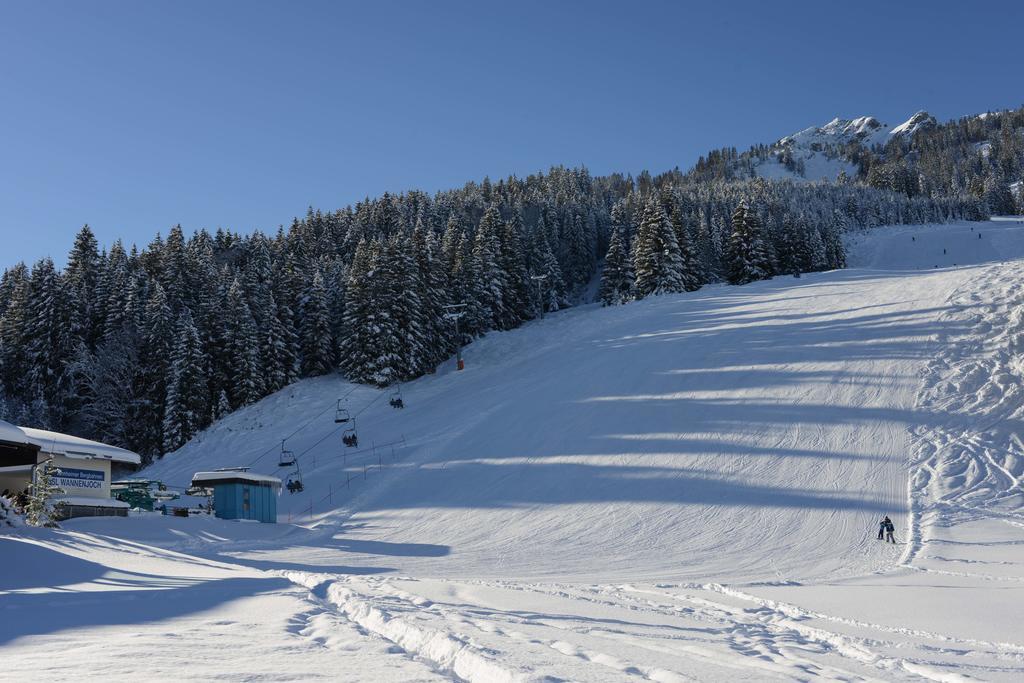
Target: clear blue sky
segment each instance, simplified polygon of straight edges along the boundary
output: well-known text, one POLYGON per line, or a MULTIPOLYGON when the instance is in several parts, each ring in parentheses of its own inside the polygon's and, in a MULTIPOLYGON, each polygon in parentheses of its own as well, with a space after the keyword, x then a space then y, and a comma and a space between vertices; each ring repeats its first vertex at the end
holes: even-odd
POLYGON ((87 221, 105 246, 118 237, 142 245, 171 226, 274 230, 310 205, 330 210, 385 191, 444 189, 478 178, 526 174, 556 164, 586 164, 594 173, 687 168, 707 149, 769 141, 832 117, 871 114, 893 124, 924 108, 941 119, 1024 104, 1024 2, 698 2, 446 2, 442 0, 397 2, 103 1, 1 0, 0 22, 0 267, 50 254, 62 263, 76 231, 87 221))

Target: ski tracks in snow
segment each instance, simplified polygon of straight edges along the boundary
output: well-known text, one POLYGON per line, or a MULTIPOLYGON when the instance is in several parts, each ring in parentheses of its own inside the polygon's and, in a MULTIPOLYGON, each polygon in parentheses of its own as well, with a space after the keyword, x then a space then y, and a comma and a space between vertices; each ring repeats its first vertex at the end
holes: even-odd
POLYGON ((940 341, 935 359, 930 362, 924 374, 917 410, 934 416, 937 424, 918 428, 909 486, 912 509, 911 542, 903 564, 913 564, 939 528, 948 528, 973 521, 997 519, 1024 528, 1024 445, 1020 431, 1024 414, 1024 265, 1019 261, 989 267, 951 296, 952 311, 946 314, 943 328, 949 331, 940 341))
POLYGON ((1004 661, 1006 672, 1024 670, 1024 648, 1010 644, 958 639, 942 634, 832 617, 721 585, 573 585, 509 582, 394 579, 286 572, 282 575, 309 589, 315 598, 368 634, 393 644, 393 653, 414 658, 433 671, 459 681, 580 681, 805 680, 811 678, 847 681, 910 680, 967 681, 942 664, 945 657, 1004 661))

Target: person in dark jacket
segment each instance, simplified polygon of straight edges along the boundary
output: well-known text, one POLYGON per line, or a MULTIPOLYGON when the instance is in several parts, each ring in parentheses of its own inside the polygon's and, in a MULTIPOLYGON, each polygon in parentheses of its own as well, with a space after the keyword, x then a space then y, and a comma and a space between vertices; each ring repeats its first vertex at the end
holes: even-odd
POLYGON ((895 530, 894 525, 890 519, 887 516, 885 519, 886 542, 896 543, 893 535, 895 530))
POLYGON ((879 540, 883 540, 887 527, 891 522, 888 516, 885 516, 879 523, 879 529, 877 539, 879 540))

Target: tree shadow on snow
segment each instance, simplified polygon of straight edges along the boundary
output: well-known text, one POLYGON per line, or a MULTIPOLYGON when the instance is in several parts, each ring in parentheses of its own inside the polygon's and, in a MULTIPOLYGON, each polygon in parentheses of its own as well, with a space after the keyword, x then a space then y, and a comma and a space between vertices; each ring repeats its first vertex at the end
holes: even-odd
POLYGON ((17 592, 0 595, 0 645, 22 637, 43 635, 86 628, 155 622, 213 609, 225 603, 267 592, 285 590, 293 585, 287 579, 269 576, 265 578, 246 577, 202 580, 167 577, 111 569, 96 563, 68 556, 58 551, 37 544, 0 539, 5 565, 3 583, 7 590, 49 588, 46 592, 17 592), (69 585, 91 583, 93 591, 69 585), (22 567, 17 572, 9 571, 16 566, 22 567))

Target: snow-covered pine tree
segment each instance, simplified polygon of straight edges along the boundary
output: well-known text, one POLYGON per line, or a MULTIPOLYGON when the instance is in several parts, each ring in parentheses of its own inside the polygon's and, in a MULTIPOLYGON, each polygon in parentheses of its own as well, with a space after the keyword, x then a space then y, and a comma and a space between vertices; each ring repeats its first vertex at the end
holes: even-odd
POLYGON ((816 272, 825 270, 827 266, 827 262, 825 246, 820 233, 816 227, 811 226, 806 227, 807 235, 806 241, 808 248, 810 272, 816 272))
POLYGON ((841 269, 846 267, 846 254, 842 236, 847 228, 847 222, 843 213, 837 209, 834 209, 830 222, 826 228, 824 234, 826 265, 827 269, 841 269))
POLYGON ((232 409, 226 391, 222 390, 219 396, 212 415, 213 420, 218 420, 224 417, 230 413, 232 409))
POLYGON ((0 383, 11 397, 17 397, 24 401, 28 387, 28 362, 27 343, 29 312, 30 288, 29 270, 23 262, 4 273, 2 282, 5 294, 0 315, 0 383))
POLYGON ((359 372, 364 381, 384 387, 401 380, 404 363, 401 331, 396 313, 397 308, 392 298, 400 288, 395 275, 396 250, 393 239, 374 250, 370 269, 367 278, 369 284, 367 314, 365 325, 368 362, 359 372))
POLYGON ((64 493, 63 489, 55 484, 54 479, 61 472, 50 459, 35 468, 35 474, 25 511, 25 521, 32 526, 56 526, 52 518, 55 513, 55 505, 52 500, 53 496, 64 493))
POLYGON ((532 309, 529 289, 530 281, 526 266, 523 238, 523 224, 519 210, 513 212, 512 218, 501 225, 499 263, 507 279, 507 286, 504 291, 502 312, 501 329, 513 329, 531 316, 532 309))
POLYGON ((100 302, 96 296, 102 269, 97 241, 89 226, 85 225, 77 234, 65 268, 66 295, 71 309, 71 345, 76 348, 80 342, 90 347, 98 341, 101 313, 100 302))
POLYGON ((505 319, 504 303, 508 286, 507 277, 500 264, 500 237, 503 224, 497 207, 492 205, 485 212, 480 221, 473 244, 470 272, 470 294, 479 307, 481 318, 476 321, 468 314, 463 318, 467 325, 467 331, 473 334, 479 334, 491 329, 500 329, 501 322, 505 319))
POLYGON ((273 267, 268 240, 260 233, 255 233, 250 240, 247 262, 245 266, 244 283, 245 299, 250 310, 255 327, 261 372, 262 392, 269 393, 278 390, 287 384, 287 373, 284 362, 285 350, 285 335, 278 316, 278 309, 273 291, 273 267))
POLYGON ((679 292, 684 291, 683 266, 679 248, 672 225, 658 197, 652 196, 646 202, 641 220, 635 237, 633 249, 633 265, 635 276, 634 295, 639 299, 652 295, 679 292))
POLYGON ((730 284, 744 284, 758 280, 771 278, 772 272, 771 259, 766 246, 759 219, 745 202, 741 202, 734 211, 732 218, 732 230, 727 247, 727 277, 730 284))
POLYGON ((423 289, 411 238, 404 233, 396 233, 388 242, 385 249, 387 264, 386 276, 383 283, 389 293, 384 296, 390 319, 394 320, 397 337, 400 361, 394 369, 395 380, 400 381, 418 376, 424 372, 431 355, 428 345, 428 324, 420 294, 423 289))
POLYGON ((47 258, 38 262, 32 271, 30 282, 30 297, 28 305, 27 333, 24 339, 29 383, 29 395, 42 401, 51 417, 59 423, 63 418, 65 392, 69 387, 70 382, 65 372, 65 366, 72 353, 70 345, 70 317, 66 305, 67 301, 61 295, 62 282, 52 260, 47 258))
POLYGON ((166 394, 169 381, 171 359, 174 348, 175 320, 162 286, 158 283, 153 283, 143 316, 143 330, 139 355, 147 360, 139 366, 137 375, 140 388, 140 396, 136 409, 136 440, 133 444, 146 456, 162 452, 163 444, 163 419, 165 414, 166 394))
POLYGON ((251 404, 264 395, 264 383, 256 325, 246 299, 244 290, 239 279, 235 278, 228 291, 224 315, 224 329, 222 337, 227 368, 228 394, 232 401, 232 407, 236 408, 251 404))
POLYGON ((608 249, 605 259, 599 294, 600 299, 605 306, 622 304, 632 299, 632 290, 635 277, 633 272, 632 263, 621 224, 616 224, 612 230, 608 249))
POLYGON ((804 261, 804 253, 806 249, 804 243, 804 233, 799 228, 794 215, 787 214, 783 219, 783 225, 779 235, 779 240, 776 252, 779 273, 794 274, 805 272, 804 261))
POLYGON ((371 382, 370 368, 373 358, 373 350, 371 346, 370 326, 373 290, 369 281, 375 248, 371 243, 364 239, 358 243, 353 260, 350 266, 346 294, 343 335, 339 343, 340 366, 346 377, 355 382, 371 382))
POLYGON ((302 363, 303 373, 307 376, 325 375, 333 369, 335 343, 331 335, 330 318, 323 277, 318 269, 313 275, 302 299, 301 322, 302 363))
POLYGON ((670 217, 678 246, 681 260, 681 275, 683 283, 683 289, 688 292, 700 289, 705 284, 705 276, 702 265, 697 255, 689 229, 684 218, 682 209, 678 203, 674 203, 673 209, 670 217))
POLYGON ((563 224, 566 255, 566 265, 563 269, 563 275, 567 284, 572 290, 576 290, 588 283, 593 273, 596 260, 594 251, 596 236, 589 234, 587 229, 588 221, 580 214, 574 212, 567 216, 563 224))
POLYGON ((439 363, 449 356, 453 348, 452 339, 454 335, 454 328, 444 317, 445 311, 444 306, 449 303, 448 293, 449 287, 443 261, 443 247, 436 234, 424 227, 423 222, 418 221, 413 234, 413 247, 417 263, 420 304, 422 308, 426 350, 428 354, 423 372, 432 372, 439 363))
POLYGON ((134 430, 139 426, 131 418, 138 406, 139 392, 145 388, 138 379, 139 362, 135 336, 127 333, 105 339, 91 352, 84 342, 79 343, 77 354, 69 363, 68 371, 78 392, 77 397, 79 405, 76 411, 76 423, 85 433, 106 443, 131 444, 134 430))
POLYGON ((629 199, 623 198, 616 202, 612 207, 610 213, 610 233, 619 232, 622 242, 628 253, 633 237, 633 233, 632 212, 629 199))
POLYGON ((102 337, 107 338, 114 337, 120 333, 125 323, 127 314, 127 304, 130 276, 128 257, 120 241, 116 241, 112 247, 107 257, 106 264, 101 278, 100 291, 104 294, 104 299, 100 304, 102 308, 102 337))
POLYGON ((162 453, 168 453, 178 449, 196 434, 210 414, 206 393, 205 372, 206 361, 199 336, 190 311, 186 307, 179 317, 169 373, 163 424, 163 438, 162 453))
POLYGON ((548 232, 542 212, 537 224, 531 233, 528 254, 528 266, 530 275, 545 276, 540 287, 540 293, 541 301, 536 301, 537 294, 530 293, 535 307, 543 307, 546 312, 561 310, 569 305, 568 299, 565 293, 565 286, 560 265, 548 242, 548 232))

